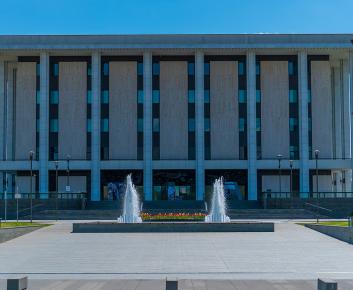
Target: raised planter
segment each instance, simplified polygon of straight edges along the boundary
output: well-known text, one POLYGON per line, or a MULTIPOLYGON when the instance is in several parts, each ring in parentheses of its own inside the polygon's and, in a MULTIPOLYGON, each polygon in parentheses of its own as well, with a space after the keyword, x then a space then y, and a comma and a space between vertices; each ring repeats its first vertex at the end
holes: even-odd
POLYGON ((94 222, 96 223, 73 223, 73 233, 124 233, 165 232, 274 232, 274 223, 269 222, 263 223, 236 222, 224 223, 187 222, 154 222, 132 223, 128 223, 106 222, 100 223, 94 222))
POLYGON ((31 232, 35 230, 42 228, 38 226, 25 226, 27 227, 23 227, 5 228, 0 228, 0 243, 6 242, 7 241, 21 236, 31 232))
POLYGON ((348 243, 353 244, 353 227, 349 227, 331 226, 325 225, 309 224, 305 224, 305 226, 311 229, 315 230, 319 232, 335 238, 348 243))

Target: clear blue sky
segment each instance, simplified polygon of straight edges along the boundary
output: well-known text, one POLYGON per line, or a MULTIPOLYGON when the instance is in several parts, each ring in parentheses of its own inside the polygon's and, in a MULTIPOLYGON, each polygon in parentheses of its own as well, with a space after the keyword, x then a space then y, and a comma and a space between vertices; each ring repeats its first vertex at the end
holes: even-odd
POLYGON ((353 33, 353 0, 0 0, 0 34, 130 34, 193 33, 349 33, 353 33))

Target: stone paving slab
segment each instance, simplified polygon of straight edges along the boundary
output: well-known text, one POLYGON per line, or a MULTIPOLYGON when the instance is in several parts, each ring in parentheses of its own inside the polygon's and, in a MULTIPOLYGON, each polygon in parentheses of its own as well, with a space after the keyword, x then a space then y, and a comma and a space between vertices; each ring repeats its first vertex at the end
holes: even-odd
POLYGON ((309 280, 318 278, 353 279, 353 246, 304 227, 287 222, 275 224, 275 233, 147 233, 71 234, 72 222, 59 222, 53 226, 44 228, 7 242, 0 244, 0 279, 24 274, 33 279, 164 279, 168 277, 176 277, 180 279, 208 279, 267 280, 280 279, 309 280))
MULTIPOLYGON (((188 279, 186 280, 180 280, 178 290, 317 290, 317 280, 192 280, 188 279)), ((111 290, 165 290, 165 280, 79 280, 51 280, 43 279, 41 280, 29 280, 29 286, 28 290, 111 290)), ((349 290, 353 289, 353 280, 338 280, 339 290, 349 290)), ((0 280, 0 289, 6 289, 6 284, 5 280, 0 280)))

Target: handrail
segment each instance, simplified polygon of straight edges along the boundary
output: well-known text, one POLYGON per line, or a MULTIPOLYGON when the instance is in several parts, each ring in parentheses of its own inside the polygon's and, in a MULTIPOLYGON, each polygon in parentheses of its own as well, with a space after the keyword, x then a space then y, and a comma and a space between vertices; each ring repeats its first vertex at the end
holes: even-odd
POLYGON ((329 212, 333 212, 333 210, 323 207, 316 205, 306 202, 303 204, 311 206, 315 208, 325 210, 329 212))

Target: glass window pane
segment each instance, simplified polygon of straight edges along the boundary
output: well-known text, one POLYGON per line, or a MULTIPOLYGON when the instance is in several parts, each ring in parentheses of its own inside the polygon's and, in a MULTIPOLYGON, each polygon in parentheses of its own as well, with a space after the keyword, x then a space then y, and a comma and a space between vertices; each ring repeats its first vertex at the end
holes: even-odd
POLYGON ((294 75, 294 63, 291 61, 289 61, 288 64, 288 74, 290 75, 294 75))
POLYGON ((210 132, 210 119, 209 118, 205 118, 204 121, 204 131, 206 132, 210 132))
POLYGON ((261 131, 261 118, 256 118, 256 131, 259 132, 261 131))
POLYGON ((92 72, 91 65, 88 65, 87 70, 87 74, 88 76, 92 76, 92 72))
POLYGON ((53 74, 54 76, 58 76, 59 74, 59 64, 58 63, 54 63, 53 68, 53 74))
POLYGON ((292 103, 297 103, 298 101, 297 94, 297 90, 289 90, 289 102, 292 103))
POLYGON ((143 104, 144 100, 144 91, 142 90, 138 90, 138 102, 139 104, 143 104))
POLYGON ((137 65, 138 76, 139 75, 143 75, 143 63, 141 62, 140 61, 137 65))
POLYGON ((239 90, 239 103, 246 103, 246 98, 247 100, 246 94, 246 90, 239 90))
POLYGON ((160 94, 159 90, 153 90, 152 93, 152 102, 155 103, 159 103, 160 101, 160 94))
POLYGON ((245 66, 244 62, 238 62, 238 74, 240 75, 244 75, 245 73, 245 66))
POLYGON ((188 131, 191 132, 195 132, 195 119, 193 118, 189 118, 188 123, 188 131))
POLYGON ((256 103, 261 103, 261 91, 260 90, 256 90, 256 103))
POLYGON ((40 104, 40 92, 38 89, 36 92, 36 104, 40 104))
POLYGON ((210 91, 208 90, 204 90, 204 103, 210 103, 210 91))
POLYGON ((240 132, 244 132, 245 130, 245 119, 243 118, 239 118, 239 130, 240 132))
POLYGON ((109 119, 105 119, 107 118, 101 120, 101 131, 104 132, 108 132, 109 130, 109 119))
POLYGON ((91 119, 87 119, 87 132, 92 132, 92 124, 91 119))
POLYGON ((87 104, 92 104, 92 92, 93 91, 89 90, 87 92, 87 104))
POLYGON ((104 104, 108 104, 109 102, 109 92, 108 90, 104 90, 103 92, 102 90, 101 99, 101 103, 104 104))
POLYGON ((36 66, 36 76, 40 76, 40 63, 37 63, 36 66))
POLYGON ((297 118, 290 118, 289 121, 290 131, 294 131, 297 125, 298 125, 298 121, 297 118))
POLYGON ((256 75, 260 75, 260 62, 256 62, 256 75))
POLYGON ((308 90, 308 103, 310 103, 312 99, 312 97, 311 90, 308 90))
POLYGON ((138 132, 143 132, 143 119, 142 118, 138 118, 137 122, 138 120, 137 126, 139 127, 137 128, 138 132))
POLYGON ((159 121, 161 121, 157 118, 154 118, 153 121, 153 132, 159 132, 160 128, 160 124, 159 121))
POLYGON ((153 74, 154 75, 159 75, 160 73, 160 67, 159 63, 153 63, 153 68, 152 66, 153 74))
POLYGON ((204 75, 210 75, 210 63, 204 63, 204 75))
POLYGON ((51 91, 50 96, 50 104, 58 104, 59 102, 59 92, 55 90, 56 91, 51 91))
POLYGON ((195 73, 195 64, 193 62, 189 62, 188 65, 188 74, 190 75, 194 75, 195 73))
POLYGON ((108 76, 109 74, 109 63, 105 62, 103 65, 103 74, 104 76, 108 76))
POLYGON ((58 119, 51 119, 50 122, 50 132, 58 132, 58 119))
POLYGON ((193 90, 189 90, 188 93, 188 102, 191 103, 195 103, 195 91, 193 90))

